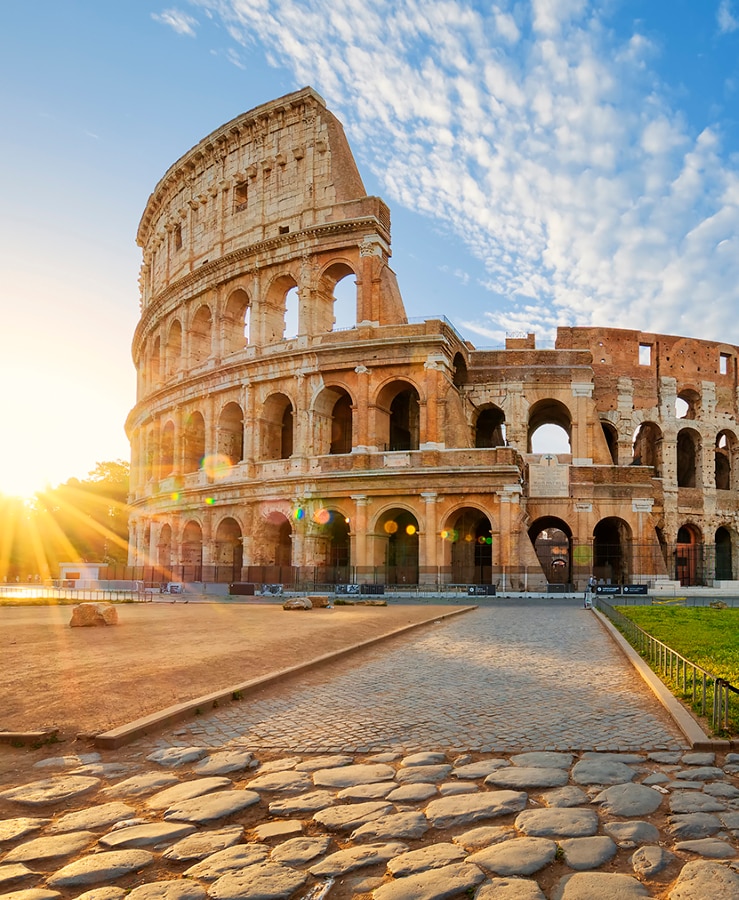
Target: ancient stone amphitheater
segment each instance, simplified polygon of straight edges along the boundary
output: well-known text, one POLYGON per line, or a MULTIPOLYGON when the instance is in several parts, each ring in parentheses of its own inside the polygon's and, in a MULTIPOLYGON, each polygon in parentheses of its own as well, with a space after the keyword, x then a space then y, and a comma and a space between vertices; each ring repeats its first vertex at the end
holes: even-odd
POLYGON ((390 260, 390 213, 381 199, 367 195, 340 123, 310 87, 246 112, 207 136, 168 170, 149 198, 137 235, 142 250, 141 315, 132 346, 138 375, 137 402, 126 423, 132 447, 131 564, 143 578, 295 584, 496 585, 498 589, 537 590, 582 586, 591 574, 611 584, 673 582, 688 585, 732 581, 737 573, 737 346, 687 338, 608 328, 559 328, 554 349, 537 349, 534 335, 510 335, 503 349, 474 349, 443 316, 409 323, 390 260))

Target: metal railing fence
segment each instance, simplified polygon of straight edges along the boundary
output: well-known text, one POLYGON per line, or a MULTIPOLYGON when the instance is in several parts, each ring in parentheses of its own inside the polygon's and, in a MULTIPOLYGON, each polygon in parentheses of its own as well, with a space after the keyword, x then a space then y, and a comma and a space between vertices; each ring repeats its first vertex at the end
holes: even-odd
POLYGON ((713 732, 736 732, 739 728, 739 703, 736 699, 739 694, 739 689, 728 681, 701 667, 650 634, 616 609, 602 597, 595 595, 594 604, 624 635, 629 642, 670 687, 679 691, 683 699, 690 700, 693 709, 703 717, 707 717, 713 732))

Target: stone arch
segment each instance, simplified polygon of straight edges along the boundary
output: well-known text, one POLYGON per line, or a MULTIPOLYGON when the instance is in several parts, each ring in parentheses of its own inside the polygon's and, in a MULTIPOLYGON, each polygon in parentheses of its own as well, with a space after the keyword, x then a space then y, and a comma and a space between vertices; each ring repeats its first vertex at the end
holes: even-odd
POLYGON ((601 426, 612 461, 614 465, 618 465, 618 432, 613 424, 605 420, 601 420, 601 426))
POLYGON ((677 536, 675 554, 675 578, 683 586, 699 585, 704 583, 703 539, 700 529, 694 523, 686 523, 679 528, 677 536))
POLYGON ((182 573, 182 581, 200 581, 202 576, 203 543, 202 534, 202 528, 199 522, 195 520, 188 520, 183 530, 181 547, 182 573))
POLYGON ((197 366, 209 358, 212 354, 212 329, 213 321, 210 307, 206 304, 201 304, 196 311, 190 326, 189 341, 189 360, 191 366, 197 366))
POLYGON ((397 379, 385 385, 379 392, 376 405, 380 419, 379 423, 380 429, 379 436, 380 442, 388 451, 409 451, 418 449, 420 442, 420 401, 418 389, 407 380, 397 379))
POLYGON ((735 434, 728 430, 722 430, 717 434, 714 452, 714 464, 715 486, 717 490, 731 490, 733 485, 733 462, 736 456, 737 442, 735 434))
POLYGON ((569 408, 562 402, 553 398, 545 398, 534 403, 529 409, 527 437, 527 452, 531 453, 535 452, 542 453, 554 452, 571 453, 572 417, 569 408), (566 437, 567 449, 559 449, 564 447, 563 441, 566 437))
POLYGON ((251 313, 251 305, 248 293, 242 288, 237 288, 230 293, 226 302, 224 314, 223 329, 224 355, 230 355, 244 349, 250 343, 251 313))
POLYGON ((242 531, 237 521, 232 516, 227 516, 220 521, 217 527, 215 536, 214 561, 216 568, 216 582, 229 582, 241 580, 242 556, 242 531))
POLYGON ((238 403, 231 401, 224 406, 219 417, 217 435, 217 454, 224 464, 235 465, 243 459, 244 443, 244 418, 242 408, 238 403))
MULTIPOLYGON (((259 524, 258 533, 259 548, 258 557, 260 564, 278 567, 278 569, 292 566, 292 541, 293 529, 289 518, 282 512, 275 510, 271 510, 263 514, 259 524)), ((275 572, 275 581, 282 580, 280 572, 275 572)))
POLYGON ((294 440, 294 414, 292 402, 284 393, 276 393, 270 395, 264 402, 261 422, 262 426, 262 458, 268 460, 286 459, 292 456, 294 440))
POLYGON ((721 581, 729 581, 733 580, 733 538, 731 529, 727 526, 720 526, 715 533, 715 579, 721 581))
POLYGON ((661 430, 658 425, 651 421, 647 421, 640 424, 635 432, 633 442, 633 458, 632 465, 639 465, 652 466, 655 470, 655 475, 660 478, 662 470, 662 453, 663 439, 661 430))
POLYGON ((407 509, 400 507, 393 507, 383 512, 378 518, 374 531, 375 538, 384 544, 385 582, 389 584, 417 584, 419 575, 419 525, 416 516, 407 509))
POLYGON ((700 486, 700 459, 701 439, 699 433, 691 428, 685 428, 678 431, 676 447, 676 455, 677 487, 682 488, 694 488, 700 486))
POLYGON ((175 469, 175 427, 172 420, 167 420, 162 429, 161 434, 159 457, 159 466, 160 478, 166 477, 172 474, 175 469))
POLYGON ((697 420, 700 416, 701 408, 701 397, 700 392, 691 386, 686 386, 678 391, 676 398, 675 413, 677 419, 697 420))
POLYGON ((624 520, 618 517, 612 516, 600 520, 596 525, 593 531, 593 573, 598 580, 602 580, 610 584, 621 584, 628 583, 631 573, 632 562, 631 558, 632 538, 632 531, 630 525, 624 520))
POLYGON ((455 510, 448 516, 441 534, 442 539, 451 545, 450 561, 452 583, 461 584, 492 584, 493 549, 492 526, 489 516, 477 508, 467 506, 455 510))
POLYGON ((357 320, 357 298, 356 275, 354 268, 345 261, 333 261, 322 272, 316 297, 315 307, 312 311, 313 317, 313 334, 355 327, 357 320), (352 276, 355 280, 351 281, 352 276))
POLYGON ((351 453, 353 444, 353 401, 349 392, 342 386, 324 386, 313 403, 314 425, 313 432, 315 444, 312 451, 319 455, 335 455, 351 453))
MULTIPOLYGON (((268 287, 263 301, 260 305, 261 331, 263 344, 272 344, 285 339, 286 335, 287 298, 289 293, 298 289, 298 283, 292 275, 284 274, 274 278, 268 287)), ((300 323, 298 320, 296 333, 301 333, 300 323)))
POLYGON ((490 448, 506 446, 505 419, 505 413, 498 407, 491 404, 480 407, 476 411, 474 426, 474 446, 478 448, 490 448))
POLYGON ((179 320, 175 319, 171 324, 167 333, 166 356, 166 362, 165 367, 167 376, 172 376, 177 374, 180 370, 182 362, 182 326, 179 320))
POLYGON ((461 352, 457 352, 454 357, 453 364, 453 382, 456 387, 459 388, 465 385, 468 379, 468 370, 465 358, 461 352))
POLYGON ((534 521, 528 529, 528 535, 547 581, 551 584, 570 584, 572 580, 572 531, 566 522, 558 518, 550 516, 545 516, 534 521))
POLYGON ((196 410, 191 412, 186 416, 184 430, 183 474, 195 473, 201 469, 206 450, 205 425, 204 416, 196 410))
POLYGON ((313 525, 317 538, 323 542, 321 553, 326 571, 322 580, 331 583, 346 583, 350 581, 351 569, 351 545, 350 518, 338 509, 333 507, 322 507, 313 513, 313 525))

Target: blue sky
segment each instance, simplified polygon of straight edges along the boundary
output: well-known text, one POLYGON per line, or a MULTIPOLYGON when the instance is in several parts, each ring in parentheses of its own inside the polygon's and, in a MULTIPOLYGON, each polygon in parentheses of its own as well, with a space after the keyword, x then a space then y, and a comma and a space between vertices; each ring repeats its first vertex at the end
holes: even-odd
POLYGON ((539 346, 551 345, 559 324, 624 327, 739 342, 739 0, 542 0, 488 3, 429 0, 187 0, 170 5, 140 0, 39 0, 33 3, 5 2, 0 9, 0 160, 4 166, 0 271, 2 309, 0 491, 24 491, 87 473, 97 461, 129 455, 122 424, 135 399, 130 343, 137 319, 139 253, 133 238, 148 195, 167 167, 218 125, 263 102, 310 83, 343 121, 368 192, 385 198, 393 213, 393 262, 409 317, 445 314, 477 346, 501 346, 507 331, 536 331, 539 346))

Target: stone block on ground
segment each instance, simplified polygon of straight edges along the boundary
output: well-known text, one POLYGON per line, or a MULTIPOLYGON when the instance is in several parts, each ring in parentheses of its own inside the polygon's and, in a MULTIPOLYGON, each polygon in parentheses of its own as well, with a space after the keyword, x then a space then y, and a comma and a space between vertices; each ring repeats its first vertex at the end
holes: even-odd
POLYGON ((88 602, 79 604, 73 608, 72 615, 69 625, 72 627, 88 627, 114 625, 118 624, 118 613, 116 607, 109 603, 99 602, 88 602))
POLYGON ((310 599, 306 598, 292 598, 285 601, 281 607, 285 610, 309 610, 313 608, 313 606, 310 599))

